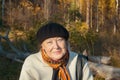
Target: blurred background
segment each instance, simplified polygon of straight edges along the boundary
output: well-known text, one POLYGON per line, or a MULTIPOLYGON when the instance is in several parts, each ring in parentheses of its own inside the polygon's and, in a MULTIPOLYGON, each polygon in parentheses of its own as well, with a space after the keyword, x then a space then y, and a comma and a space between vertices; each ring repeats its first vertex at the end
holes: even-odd
MULTIPOLYGON (((65 26, 70 33, 70 37, 69 42, 70 40, 71 50, 72 50, 76 52, 81 53, 85 50, 87 50, 88 54, 92 56, 111 56, 111 65, 116 67, 120 67, 120 36, 120 0, 0 0, 0 79, 3 80, 18 80, 20 72, 24 59, 29 55, 38 51, 38 46, 35 35, 39 27, 49 21, 57 22, 65 26)), ((105 80, 99 76, 96 75, 94 79, 97 80, 105 80)))

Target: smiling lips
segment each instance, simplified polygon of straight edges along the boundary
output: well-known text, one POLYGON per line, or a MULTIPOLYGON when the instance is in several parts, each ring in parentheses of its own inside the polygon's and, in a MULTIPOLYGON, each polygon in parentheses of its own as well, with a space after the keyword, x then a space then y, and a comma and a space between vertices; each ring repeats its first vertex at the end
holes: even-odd
POLYGON ((61 51, 55 51, 54 54, 61 54, 61 51))

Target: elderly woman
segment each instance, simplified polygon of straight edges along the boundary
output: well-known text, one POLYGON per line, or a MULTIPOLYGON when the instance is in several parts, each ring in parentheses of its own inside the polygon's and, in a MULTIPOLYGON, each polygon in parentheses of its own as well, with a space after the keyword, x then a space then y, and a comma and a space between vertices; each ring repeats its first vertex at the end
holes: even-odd
POLYGON ((20 76, 19 80, 93 80, 93 77, 89 69, 87 62, 88 61, 81 56, 76 53, 73 52, 68 49, 69 47, 68 43, 69 33, 61 24, 55 23, 50 22, 40 28, 37 33, 37 38, 39 42, 40 48, 39 52, 31 55, 27 57, 23 65, 20 76))

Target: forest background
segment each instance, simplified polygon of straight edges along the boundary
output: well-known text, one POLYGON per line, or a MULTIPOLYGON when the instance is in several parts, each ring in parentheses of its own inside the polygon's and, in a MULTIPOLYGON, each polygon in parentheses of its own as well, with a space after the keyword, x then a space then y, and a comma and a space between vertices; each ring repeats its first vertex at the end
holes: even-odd
MULTIPOLYGON (((91 55, 96 56, 94 55, 107 56, 111 56, 111 65, 116 67, 120 67, 119 56, 120 58, 120 0, 0 0, 0 53, 0 79, 3 80, 18 80, 20 72, 22 65, 21 61, 22 62, 25 58, 28 55, 38 51, 36 38, 35 35, 39 27, 49 21, 57 22, 62 24, 67 28, 70 33, 70 39, 71 49, 76 52, 81 53, 86 49, 90 56, 91 55)), ((95 80, 104 80, 104 79, 96 75, 94 79, 95 80)))

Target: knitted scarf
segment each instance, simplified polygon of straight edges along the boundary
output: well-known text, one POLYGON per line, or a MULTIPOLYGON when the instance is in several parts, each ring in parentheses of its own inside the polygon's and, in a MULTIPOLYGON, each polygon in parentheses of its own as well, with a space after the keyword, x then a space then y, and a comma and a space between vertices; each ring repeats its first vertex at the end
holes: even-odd
POLYGON ((45 52, 44 50, 40 50, 42 51, 42 57, 45 62, 55 70, 58 70, 58 74, 57 75, 59 79, 60 80, 70 80, 70 76, 65 66, 66 66, 69 59, 69 53, 67 52, 63 57, 63 58, 57 61, 52 60, 45 52))

